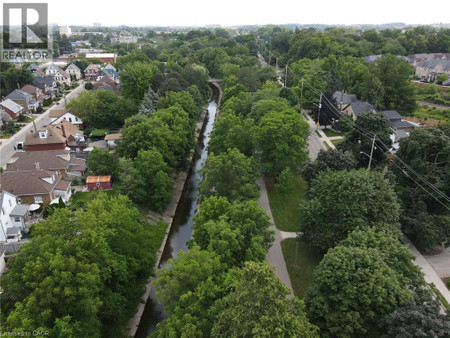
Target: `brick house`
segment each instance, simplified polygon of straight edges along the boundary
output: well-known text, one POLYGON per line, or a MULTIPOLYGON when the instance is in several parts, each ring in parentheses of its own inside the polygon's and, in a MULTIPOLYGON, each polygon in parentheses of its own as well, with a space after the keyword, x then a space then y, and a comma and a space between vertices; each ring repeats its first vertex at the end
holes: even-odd
POLYGON ((65 119, 64 119, 57 124, 48 126, 37 131, 26 134, 24 145, 24 149, 27 151, 33 151, 52 150, 65 149, 68 145, 69 139, 72 143, 73 141, 84 142, 84 133, 65 119))
POLYGON ((13 120, 17 120, 18 116, 23 113, 24 109, 21 105, 9 99, 6 100, 0 103, 0 110, 5 112, 9 114, 13 120))

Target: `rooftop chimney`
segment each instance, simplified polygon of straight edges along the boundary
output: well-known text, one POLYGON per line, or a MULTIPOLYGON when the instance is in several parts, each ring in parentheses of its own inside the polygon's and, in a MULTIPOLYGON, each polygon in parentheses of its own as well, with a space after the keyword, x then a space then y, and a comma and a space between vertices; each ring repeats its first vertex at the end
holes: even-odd
POLYGON ((35 164, 36 170, 40 170, 40 163, 39 162, 35 162, 35 164))
POLYGON ((65 129, 63 124, 61 124, 61 128, 63 137, 67 138, 65 131, 65 129))

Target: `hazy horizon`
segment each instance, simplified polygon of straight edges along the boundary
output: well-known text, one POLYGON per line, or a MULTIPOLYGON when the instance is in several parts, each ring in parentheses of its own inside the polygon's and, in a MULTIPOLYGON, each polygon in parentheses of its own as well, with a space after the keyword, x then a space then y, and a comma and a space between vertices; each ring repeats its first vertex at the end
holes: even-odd
MULTIPOLYGON (((229 0, 223 3, 212 6, 210 2, 205 0, 197 0, 185 1, 177 0, 140 2, 136 0, 130 0, 124 3, 80 0, 69 5, 56 0, 48 0, 49 16, 49 22, 67 26, 91 26, 95 23, 100 23, 104 26, 161 27, 203 27, 211 25, 218 25, 225 27, 252 25, 288 24, 313 25, 377 25, 389 23, 403 23, 407 25, 419 25, 444 24, 449 23, 450 3, 444 0, 437 0, 432 2, 432 8, 424 11, 423 6, 411 1, 404 1, 380 0, 376 3, 369 3, 356 0, 342 0, 338 2, 329 0, 324 0, 320 2, 302 3, 298 1, 288 0, 278 4, 267 0, 256 1, 252 0, 248 1, 229 0)), ((25 2, 44 2, 31 0, 25 2)), ((21 1, 7 1, 13 3, 21 1)))

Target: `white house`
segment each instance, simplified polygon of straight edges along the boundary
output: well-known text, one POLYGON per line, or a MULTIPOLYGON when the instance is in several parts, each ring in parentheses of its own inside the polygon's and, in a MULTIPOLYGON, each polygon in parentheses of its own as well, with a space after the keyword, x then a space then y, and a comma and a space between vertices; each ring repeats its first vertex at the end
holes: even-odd
POLYGON ((78 117, 69 111, 67 110, 54 110, 49 113, 50 123, 51 124, 56 125, 60 123, 64 119, 74 125, 79 126, 77 127, 82 127, 83 121, 78 117))
POLYGON ((21 239, 22 233, 25 227, 25 218, 27 217, 29 205, 27 204, 17 204, 17 197, 5 190, 2 190, 0 194, 0 201, 1 205, 0 216, 0 242, 16 242, 21 239))
POLYGON ((55 64, 51 64, 45 69, 45 74, 48 75, 52 76, 55 82, 67 85, 69 86, 71 84, 71 80, 69 74, 68 74, 63 70, 56 65, 55 64))
POLYGON ((80 68, 75 65, 76 64, 71 63, 65 70, 66 73, 68 73, 68 75, 78 80, 81 78, 81 72, 80 68))

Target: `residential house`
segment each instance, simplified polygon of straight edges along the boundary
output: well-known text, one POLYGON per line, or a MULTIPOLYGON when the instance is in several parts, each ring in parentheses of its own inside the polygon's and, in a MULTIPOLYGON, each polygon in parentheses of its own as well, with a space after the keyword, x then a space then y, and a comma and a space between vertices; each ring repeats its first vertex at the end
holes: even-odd
POLYGON ((81 79, 81 72, 80 68, 75 65, 76 64, 71 63, 65 70, 66 74, 67 72, 71 78, 77 81, 81 79))
POLYGON ((414 54, 406 56, 409 60, 410 65, 413 67, 417 67, 419 63, 429 60, 450 60, 450 53, 421 53, 417 54, 414 54))
POLYGON ((107 74, 103 73, 103 74, 100 79, 93 84, 93 90, 101 89, 108 90, 114 92, 118 91, 117 90, 117 85, 115 81, 107 74))
POLYGON ((118 73, 115 67, 108 63, 103 70, 105 72, 114 80, 116 80, 118 77, 118 73))
POLYGON ((0 184, 3 189, 15 195, 20 203, 31 204, 42 204, 43 206, 47 206, 58 201, 59 197, 62 197, 63 201, 67 202, 71 195, 71 182, 63 180, 61 175, 57 175, 50 171, 38 170, 32 171, 3 172, 0 177, 0 184))
POLYGON ((90 64, 84 71, 84 75, 86 79, 96 79, 98 75, 99 71, 99 67, 98 66, 94 64, 90 64))
POLYGON ((49 113, 50 123, 55 125, 58 124, 64 119, 74 125, 80 128, 82 127, 83 121, 78 117, 77 116, 66 109, 61 109, 63 110, 53 110, 49 113))
POLYGON ((15 242, 21 239, 22 232, 25 228, 25 220, 28 215, 29 204, 20 204, 17 200, 17 196, 8 191, 2 186, 0 186, 0 208, 1 206, 0 215, 0 242, 15 242))
POLYGON ((7 163, 4 171, 6 172, 42 170, 49 171, 68 179, 78 178, 83 176, 86 169, 86 161, 83 159, 76 158, 69 150, 63 149, 57 150, 33 151, 22 151, 15 153, 7 163))
POLYGON ((26 134, 25 140, 23 146, 26 151, 33 151, 52 150, 65 149, 68 145, 68 141, 73 139, 79 143, 84 142, 84 133, 75 126, 68 122, 67 120, 63 119, 57 124, 47 126, 38 130, 26 134))
POLYGON ((24 112, 32 111, 37 109, 39 105, 38 101, 33 99, 32 95, 28 94, 28 93, 18 89, 13 90, 10 94, 6 96, 6 99, 9 99, 22 106, 24 110, 24 112))
POLYGON ((384 111, 380 113, 387 117, 391 124, 392 130, 392 134, 390 135, 393 145, 392 149, 395 153, 399 148, 399 143, 400 139, 404 138, 409 137, 411 130, 416 127, 419 127, 419 125, 409 121, 403 120, 403 118, 397 111, 394 110, 384 111))
POLYGON ((41 102, 43 101, 44 97, 43 90, 37 87, 30 85, 29 86, 28 84, 21 88, 22 92, 23 91, 31 95, 32 95, 33 99, 38 101, 41 102))
POLYGON ((37 76, 34 81, 33 85, 36 87, 40 88, 43 92, 45 94, 51 96, 49 97, 53 97, 55 96, 56 88, 56 82, 53 78, 52 76, 37 76))
POLYGON ((70 86, 71 82, 71 80, 69 74, 56 65, 52 64, 47 67, 45 71, 46 75, 48 75, 52 76, 55 81, 56 82, 61 84, 64 85, 70 86))
POLYGON ((86 180, 86 185, 88 190, 90 191, 95 189, 97 190, 101 189, 106 190, 111 189, 112 185, 112 177, 110 176, 88 176, 86 180))
POLYGON ((428 82, 432 82, 436 80, 438 74, 445 74, 450 76, 450 60, 444 59, 433 59, 431 60, 427 60, 419 62, 416 67, 415 74, 419 78, 427 80, 428 82))
POLYGON ((363 101, 358 100, 356 94, 349 94, 338 91, 336 91, 333 95, 337 102, 339 108, 342 114, 350 116, 355 120, 359 114, 363 113, 372 112, 376 112, 374 107, 370 103, 363 101))
POLYGON ((104 141, 105 140, 109 149, 113 149, 117 146, 116 141, 122 138, 122 134, 121 133, 118 133, 114 134, 109 134, 105 135, 104 141))
POLYGON ((21 105, 15 102, 10 99, 7 99, 7 100, 0 102, 0 111, 6 112, 10 116, 12 120, 17 120, 18 116, 23 113, 24 109, 21 105))
POLYGON ((27 69, 31 71, 35 77, 38 76, 45 76, 45 72, 38 66, 35 64, 31 64, 27 69))

